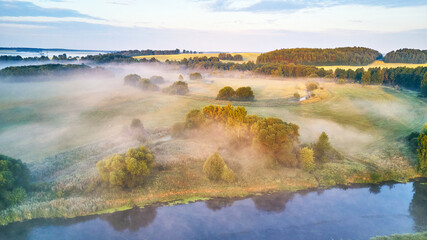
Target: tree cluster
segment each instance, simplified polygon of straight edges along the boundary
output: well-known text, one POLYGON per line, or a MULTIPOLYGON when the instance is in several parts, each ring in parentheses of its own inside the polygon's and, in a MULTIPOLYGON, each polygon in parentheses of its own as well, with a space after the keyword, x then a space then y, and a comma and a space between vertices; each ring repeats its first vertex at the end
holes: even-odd
POLYGON ((96 165, 97 169, 103 182, 113 186, 124 188, 131 188, 142 184, 145 176, 150 172, 150 169, 153 165, 155 157, 146 147, 142 146, 141 147, 129 149, 126 154, 115 154, 108 157, 100 161, 96 165))
POLYGON ((422 175, 427 176, 427 125, 426 123, 422 131, 419 135, 417 139, 418 141, 418 146, 417 150, 418 156, 418 160, 416 164, 416 168, 422 175))
POLYGON ((203 79, 203 78, 201 74, 202 73, 196 72, 192 73, 191 72, 189 76, 190 80, 199 80, 203 79))
POLYGON ((163 89, 162 91, 165 93, 173 95, 186 95, 189 91, 188 85, 186 82, 182 81, 177 81, 172 84, 172 85, 168 87, 163 89))
POLYGON ((28 189, 29 185, 29 171, 26 165, 19 160, 15 159, 9 157, 4 155, 0 155, 0 210, 8 206, 16 204, 24 200, 27 196, 26 190, 28 189))
POLYGON ((217 95, 216 99, 219 100, 226 100, 233 101, 231 100, 238 101, 250 101, 254 100, 255 97, 251 87, 241 87, 239 88, 235 91, 232 87, 228 86, 224 87, 225 88, 220 89, 217 95))
POLYGON ((129 50, 116 52, 113 54, 118 54, 124 56, 131 57, 135 56, 154 55, 173 55, 180 54, 180 50, 179 49, 171 50, 152 50, 148 49, 146 50, 129 50))
MULTIPOLYGON (((148 91, 158 91, 161 89, 149 79, 145 78, 141 78, 139 75, 135 74, 129 74, 124 77, 124 84, 127 85, 128 85, 148 91)), ((154 76, 152 78, 154 77, 154 79, 158 79, 159 76, 154 76)))
POLYGON ((257 58, 257 63, 261 64, 268 63, 283 63, 288 64, 290 63, 306 65, 367 65, 377 59, 382 58, 382 55, 377 51, 372 49, 360 47, 346 47, 342 48, 329 49, 307 48, 281 49, 261 54, 257 58))
POLYGON ((224 53, 219 53, 218 57, 220 60, 224 60, 239 61, 243 61, 243 56, 239 54, 235 54, 234 57, 232 54, 224 53))
POLYGON ((36 62, 41 61, 50 61, 50 60, 47 56, 33 57, 26 57, 24 58, 20 56, 3 55, 1 56, 0 57, 0 61, 28 61, 28 62, 32 61, 36 62))
POLYGON ((387 53, 384 58, 384 62, 389 63, 407 63, 420 64, 427 63, 427 50, 421 51, 423 50, 415 49, 411 49, 403 48, 405 49, 401 49, 387 53))

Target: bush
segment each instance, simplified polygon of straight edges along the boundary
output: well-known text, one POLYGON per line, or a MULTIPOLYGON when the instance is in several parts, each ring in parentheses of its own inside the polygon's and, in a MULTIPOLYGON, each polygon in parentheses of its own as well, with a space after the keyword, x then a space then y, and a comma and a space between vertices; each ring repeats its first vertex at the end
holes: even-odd
POLYGON ((139 82, 141 79, 141 77, 139 75, 135 74, 129 74, 124 77, 124 84, 127 85, 133 86, 137 86, 139 82))
POLYGON ((246 100, 250 101, 254 100, 254 94, 251 88, 252 87, 239 87, 235 92, 235 99, 238 100, 246 100))
POLYGON ((295 97, 298 101, 301 97, 300 94, 297 92, 295 92, 293 96, 294 96, 294 99, 295 97))
POLYGON ((345 84, 346 82, 346 80, 344 79, 338 79, 337 84, 345 84))
POLYGON ((171 128, 170 132, 172 137, 178 137, 180 136, 184 133, 185 129, 185 123, 178 122, 180 123, 175 123, 171 128))
POLYGON ((322 132, 322 133, 319 137, 318 142, 314 144, 314 148, 313 146, 315 160, 322 163, 325 163, 329 160, 342 160, 343 158, 342 154, 332 147, 329 141, 329 139, 328 135, 324 132, 322 132))
POLYGON ((205 121, 205 119, 204 115, 202 111, 197 109, 193 109, 195 110, 191 110, 186 116, 185 128, 191 129, 200 127, 205 121))
POLYGON ((4 155, 0 155, 0 208, 5 207, 16 204, 20 202, 26 198, 26 189, 29 185, 29 171, 26 165, 19 160, 8 157, 4 155))
POLYGON ((306 87, 308 91, 312 91, 318 89, 318 87, 319 87, 317 83, 313 82, 309 82, 306 86, 306 87))
POLYGON ((135 186, 143 184, 143 177, 148 174, 153 164, 154 160, 154 155, 152 155, 150 151, 143 146, 138 148, 129 149, 126 154, 115 154, 108 157, 98 162, 96 166, 102 180, 107 183, 111 186, 116 186, 124 188, 131 188, 135 186))
POLYGON ((164 78, 161 76, 153 76, 149 79, 152 83, 157 84, 161 84, 165 82, 164 78))
POLYGON ((218 153, 214 153, 214 154, 207 158, 204 164, 203 165, 203 171, 207 178, 212 181, 216 181, 223 180, 230 183, 234 181, 235 179, 235 175, 233 171, 227 167, 227 166, 224 161, 218 153))
POLYGON ((190 80, 198 80, 203 79, 202 75, 200 73, 196 72, 195 73, 191 73, 190 76, 190 80))
POLYGON ((182 75, 180 74, 178 78, 178 81, 183 81, 184 79, 182 75))
POLYGON ((235 96, 235 92, 233 88, 229 86, 227 86, 219 90, 218 94, 216 98, 218 100, 233 100, 233 99, 235 96))
POLYGON ((301 149, 299 154, 300 168, 308 172, 310 172, 315 168, 314 155, 314 151, 311 149, 307 147, 305 147, 301 149))
POLYGON ((142 90, 151 91, 158 91, 160 88, 149 80, 150 79, 144 78, 142 79, 140 79, 138 83, 138 88, 139 86, 142 90))
POLYGON ((164 89, 163 90, 164 93, 166 93, 174 95, 186 95, 189 91, 188 84, 182 81, 176 81, 170 86, 164 89))

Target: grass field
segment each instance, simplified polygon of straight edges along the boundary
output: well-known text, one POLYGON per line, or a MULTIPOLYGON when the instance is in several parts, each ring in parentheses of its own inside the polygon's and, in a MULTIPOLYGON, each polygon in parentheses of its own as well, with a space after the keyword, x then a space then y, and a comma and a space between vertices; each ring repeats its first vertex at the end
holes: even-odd
POLYGON ((385 63, 382 61, 374 61, 374 62, 368 65, 364 66, 316 66, 319 68, 323 68, 326 70, 334 70, 337 68, 346 69, 344 70, 350 69, 357 70, 355 69, 360 68, 362 67, 366 69, 370 68, 374 68, 378 67, 383 68, 387 68, 406 67, 410 68, 423 67, 427 67, 427 63, 422 64, 418 64, 398 63, 385 63))
MULTIPOLYGON (((314 92, 322 97, 314 102, 298 102, 293 97, 293 93, 304 87, 308 79, 290 79, 284 80, 204 73, 204 81, 189 81, 190 94, 186 96, 173 96, 155 92, 146 92, 124 85, 121 77, 106 79, 81 79, 73 81, 43 82, 14 84, 0 83, 0 152, 28 163, 34 179, 38 186, 28 201, 7 211, 0 212, 3 223, 41 217, 70 217, 129 207, 133 204, 144 205, 156 202, 185 202, 189 199, 202 199, 218 196, 231 197, 276 190, 292 190, 357 182, 374 182, 393 179, 403 181, 416 175, 409 163, 415 158, 408 151, 401 139, 413 131, 419 131, 427 120, 427 104, 414 93, 377 86, 363 87, 357 84, 338 85, 329 81, 320 82, 321 89, 314 92), (323 130, 328 133, 332 144, 345 155, 345 161, 328 163, 311 174, 298 169, 266 169, 236 172, 239 180, 231 185, 209 183, 201 172, 202 161, 214 151, 220 151, 225 158, 232 159, 234 153, 224 152, 221 141, 206 141, 202 138, 172 139, 158 140, 167 135, 167 130, 160 135, 152 134, 152 139, 144 143, 157 154, 158 165, 149 176, 144 186, 128 191, 100 187, 95 166, 96 162, 113 153, 125 152, 129 148, 141 144, 125 135, 132 118, 140 118, 146 129, 155 133, 185 119, 186 113, 195 108, 201 108, 209 104, 224 105, 229 102, 215 100, 217 91, 226 85, 234 87, 249 86, 253 88, 256 98, 254 102, 231 102, 236 106, 244 106, 249 114, 277 117, 300 125, 300 139, 302 143, 313 143, 323 130), (374 180, 372 173, 378 173, 374 180)), ((188 73, 153 69, 150 75, 163 75, 169 81, 159 86, 166 87, 182 73, 187 80, 188 73)), ((121 75, 137 71, 148 73, 146 69, 124 69, 121 75)))
MULTIPOLYGON (((210 57, 218 57, 218 53, 204 53, 200 54, 186 54, 166 55, 157 55, 141 56, 137 56, 133 58, 141 59, 144 58, 149 59, 153 57, 162 62, 163 62, 167 60, 176 60, 178 61, 187 58, 187 59, 197 57, 203 57, 205 56, 209 58, 210 57)), ((261 54, 259 53, 231 53, 232 55, 239 54, 243 56, 243 63, 244 62, 251 61, 256 62, 256 58, 261 54)), ((242 62, 242 61, 230 61, 233 62, 242 62)), ((224 60, 222 61, 226 61, 228 60, 224 60)))

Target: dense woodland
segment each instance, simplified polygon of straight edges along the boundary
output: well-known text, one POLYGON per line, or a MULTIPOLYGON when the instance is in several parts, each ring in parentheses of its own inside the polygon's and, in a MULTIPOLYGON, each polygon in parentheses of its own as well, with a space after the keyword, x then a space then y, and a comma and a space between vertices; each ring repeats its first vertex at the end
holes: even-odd
POLYGON ((406 49, 401 49, 387 53, 384 58, 384 62, 389 63, 409 63, 420 64, 427 63, 427 50, 412 49, 408 49, 404 48, 406 49))
POLYGON ((290 63, 306 65, 366 65, 377 59, 381 59, 382 55, 377 51, 372 49, 360 47, 347 47, 343 48, 328 49, 306 48, 282 49, 261 54, 257 59, 257 63, 263 64, 264 63, 290 63))
POLYGON ((224 53, 220 53, 218 56, 219 59, 222 60, 240 61, 243 61, 243 56, 239 54, 235 54, 234 56, 230 54, 224 53))

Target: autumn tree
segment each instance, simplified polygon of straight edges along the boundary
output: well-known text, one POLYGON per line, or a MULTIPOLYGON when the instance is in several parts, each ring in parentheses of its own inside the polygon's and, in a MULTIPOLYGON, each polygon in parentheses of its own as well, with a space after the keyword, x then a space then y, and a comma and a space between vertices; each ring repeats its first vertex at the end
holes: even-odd
POLYGON ((299 155, 300 168, 301 168, 306 171, 310 172, 315 168, 314 155, 314 151, 311 149, 307 147, 305 147, 300 150, 299 155))
POLYGON ((142 147, 129 149, 126 154, 114 154, 98 162, 96 166, 102 180, 111 186, 115 186, 125 188, 130 188, 143 184, 143 177, 149 173, 154 161, 154 156, 148 149, 143 146, 142 147))
POLYGON ((237 89, 236 88, 235 95, 235 99, 238 100, 245 100, 250 101, 254 100, 255 97, 253 92, 251 88, 252 87, 241 87, 237 89))

